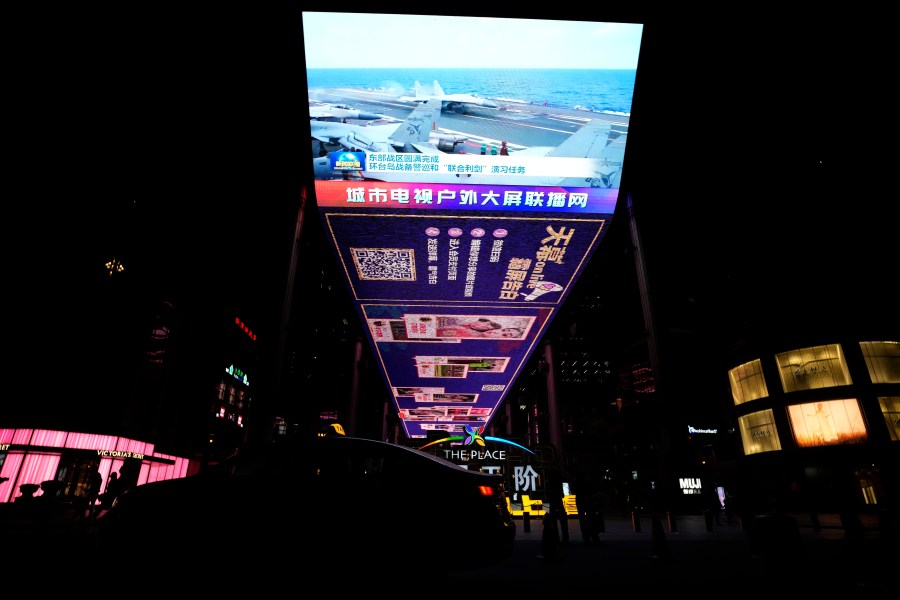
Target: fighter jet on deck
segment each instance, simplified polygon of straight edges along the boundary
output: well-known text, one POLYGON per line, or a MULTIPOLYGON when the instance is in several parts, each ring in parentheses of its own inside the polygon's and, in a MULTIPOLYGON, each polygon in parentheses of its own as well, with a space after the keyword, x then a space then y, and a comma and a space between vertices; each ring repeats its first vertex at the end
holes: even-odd
POLYGON ((425 102, 413 110, 404 122, 399 124, 375 125, 359 125, 346 123, 324 122, 311 119, 310 124, 312 137, 324 143, 339 144, 345 148, 371 152, 420 151, 438 151, 429 140, 431 132, 435 125, 438 111, 431 103, 425 102))
POLYGON ((408 101, 422 102, 433 99, 442 101, 442 110, 461 113, 465 113, 467 108, 474 106, 485 108, 499 108, 498 104, 492 100, 480 96, 476 94, 465 94, 461 93, 453 94, 446 94, 436 79, 433 83, 433 90, 429 91, 423 88, 417 80, 414 85, 415 97, 402 96, 399 100, 408 101))
MULTIPOLYGON (((312 138, 324 144, 338 145, 348 150, 395 153, 400 152, 428 154, 435 154, 440 152, 437 145, 431 141, 440 110, 427 101, 415 108, 403 122, 399 124, 365 126, 345 123, 327 123, 314 120, 310 121, 312 138)), ((314 174, 316 179, 327 179, 336 178, 336 174, 331 167, 330 158, 325 154, 313 159, 314 174)))
POLYGON ((373 120, 383 118, 383 115, 363 111, 351 107, 345 104, 322 104, 314 105, 310 104, 309 108, 310 118, 320 121, 333 122, 341 122, 346 123, 349 119, 358 120, 373 120))
MULTIPOLYGON (((570 174, 566 175, 545 173, 531 176, 525 175, 498 173, 488 169, 463 173, 436 172, 422 173, 402 171, 364 171, 359 174, 365 179, 388 181, 473 184, 508 185, 617 188, 620 180, 627 134, 613 131, 611 124, 601 120, 590 120, 557 147, 530 147, 511 152, 508 157, 500 157, 506 163, 514 166, 525 163, 521 159, 591 159, 581 164, 578 175, 570 174)), ((341 174, 331 171, 328 158, 314 160, 316 179, 337 179, 341 174)), ((423 153, 438 152, 434 144, 413 144, 417 151, 423 153)))

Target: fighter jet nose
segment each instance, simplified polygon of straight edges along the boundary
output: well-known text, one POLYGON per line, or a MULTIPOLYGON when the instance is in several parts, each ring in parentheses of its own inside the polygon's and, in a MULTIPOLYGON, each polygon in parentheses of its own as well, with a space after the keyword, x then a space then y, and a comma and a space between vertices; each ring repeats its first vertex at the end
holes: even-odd
POLYGON ((499 104, 493 101, 489 100, 485 100, 485 106, 491 108, 499 108, 499 104))
POLYGON ((364 112, 360 111, 358 118, 361 120, 374 120, 382 118, 382 115, 377 114, 368 112, 364 112))

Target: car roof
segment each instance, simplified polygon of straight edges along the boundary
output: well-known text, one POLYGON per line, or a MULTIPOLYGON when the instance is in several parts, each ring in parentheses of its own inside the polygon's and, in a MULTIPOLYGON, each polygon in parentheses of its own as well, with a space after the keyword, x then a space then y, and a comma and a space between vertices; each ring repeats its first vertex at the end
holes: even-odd
POLYGON ((482 477, 487 485, 503 479, 500 475, 472 470, 446 459, 416 448, 374 439, 342 435, 330 435, 286 438, 275 441, 259 455, 248 455, 238 462, 235 470, 236 474, 248 473, 260 470, 278 470, 283 467, 288 468, 294 464, 307 462, 308 455, 312 454, 315 458, 309 460, 314 461, 328 453, 339 453, 351 456, 378 456, 417 461, 425 468, 429 465, 469 477, 482 477))

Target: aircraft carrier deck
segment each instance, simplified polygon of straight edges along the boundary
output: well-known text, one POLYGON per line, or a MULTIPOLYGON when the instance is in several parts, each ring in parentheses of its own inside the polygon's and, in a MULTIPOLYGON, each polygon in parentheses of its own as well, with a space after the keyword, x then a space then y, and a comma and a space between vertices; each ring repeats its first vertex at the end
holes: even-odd
MULTIPOLYGON (((501 106, 496 109, 473 106, 466 106, 465 113, 442 111, 438 126, 438 131, 466 137, 466 141, 457 146, 456 152, 479 153, 482 143, 499 146, 502 141, 506 141, 511 150, 537 146, 558 146, 588 121, 599 120, 610 123, 613 131, 621 135, 627 135, 630 117, 624 114, 593 112, 553 106, 532 104, 508 99, 493 99, 501 106)), ((381 90, 341 89, 309 90, 309 101, 314 102, 347 104, 364 111, 385 115, 385 119, 366 123, 371 124, 400 123, 415 107, 415 102, 401 101, 398 95, 381 90)))

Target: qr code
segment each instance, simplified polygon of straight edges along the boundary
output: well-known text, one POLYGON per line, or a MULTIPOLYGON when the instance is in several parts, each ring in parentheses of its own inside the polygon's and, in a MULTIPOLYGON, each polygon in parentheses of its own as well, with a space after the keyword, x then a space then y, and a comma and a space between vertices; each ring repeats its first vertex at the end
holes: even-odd
POLYGON ((360 280, 407 281, 416 281, 414 249, 406 249, 355 248, 351 248, 352 255, 360 280))

